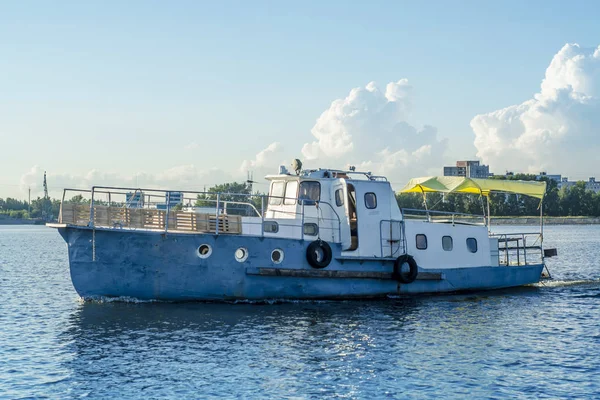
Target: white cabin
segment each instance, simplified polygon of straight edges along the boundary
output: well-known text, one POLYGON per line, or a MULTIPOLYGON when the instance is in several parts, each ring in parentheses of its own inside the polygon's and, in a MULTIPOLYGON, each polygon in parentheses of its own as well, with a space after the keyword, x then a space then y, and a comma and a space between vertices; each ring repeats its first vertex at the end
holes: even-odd
POLYGON ((341 243, 341 258, 370 260, 395 258, 405 253, 412 255, 420 266, 427 268, 448 268, 498 265, 498 239, 490 238, 485 224, 469 224, 454 222, 454 219, 434 219, 424 216, 419 219, 407 219, 398 207, 394 192, 387 179, 366 173, 325 169, 303 171, 300 175, 285 173, 265 177, 270 181, 268 204, 264 204, 264 213, 262 225, 256 217, 243 217, 243 234, 261 234, 267 237, 301 238, 305 240, 315 240, 319 238, 330 243, 341 243))

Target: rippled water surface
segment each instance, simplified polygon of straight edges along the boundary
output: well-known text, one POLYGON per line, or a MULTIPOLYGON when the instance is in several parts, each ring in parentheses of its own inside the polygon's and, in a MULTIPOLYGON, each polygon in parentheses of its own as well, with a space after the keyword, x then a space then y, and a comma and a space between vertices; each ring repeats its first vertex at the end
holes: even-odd
MULTIPOLYGON (((559 257, 548 261, 554 280, 542 285, 503 291, 358 302, 306 302, 271 304, 244 304, 81 302, 71 286, 65 245, 56 231, 44 227, 0 226, 0 399, 35 398, 252 398, 600 398, 600 226, 568 226, 546 227, 546 245, 558 247, 559 257)), ((515 227, 497 229, 515 231, 515 227)))

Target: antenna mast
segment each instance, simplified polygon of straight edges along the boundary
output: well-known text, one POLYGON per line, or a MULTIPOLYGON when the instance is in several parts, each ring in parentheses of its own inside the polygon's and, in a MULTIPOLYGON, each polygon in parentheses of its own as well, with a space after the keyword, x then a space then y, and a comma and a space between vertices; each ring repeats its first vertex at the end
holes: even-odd
POLYGON ((249 192, 251 195, 253 192, 253 185, 254 181, 253 180, 253 172, 251 171, 247 171, 247 180, 246 182, 248 186, 249 192))
POLYGON ((43 185, 44 191, 44 199, 49 199, 47 184, 46 174, 46 170, 44 173, 43 185))
POLYGON ((51 217, 50 215, 51 209, 51 204, 50 199, 48 193, 47 181, 46 176, 46 171, 44 171, 44 177, 43 181, 44 195, 42 210, 42 217, 45 221, 49 221, 51 217))

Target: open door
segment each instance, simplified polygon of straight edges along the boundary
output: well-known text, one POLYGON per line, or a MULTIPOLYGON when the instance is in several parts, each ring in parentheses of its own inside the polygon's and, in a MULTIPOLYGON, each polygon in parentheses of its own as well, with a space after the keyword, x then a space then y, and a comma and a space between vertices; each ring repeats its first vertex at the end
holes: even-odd
POLYGON ((349 224, 350 246, 344 250, 352 251, 358 249, 358 221, 356 197, 356 193, 355 186, 350 183, 346 183, 346 210, 348 218, 349 224))
POLYGON ((334 208, 340 219, 340 239, 343 250, 349 250, 351 247, 350 229, 348 221, 348 216, 346 208, 347 198, 347 191, 345 182, 343 180, 339 183, 333 185, 333 192, 332 196, 333 200, 332 205, 334 208))

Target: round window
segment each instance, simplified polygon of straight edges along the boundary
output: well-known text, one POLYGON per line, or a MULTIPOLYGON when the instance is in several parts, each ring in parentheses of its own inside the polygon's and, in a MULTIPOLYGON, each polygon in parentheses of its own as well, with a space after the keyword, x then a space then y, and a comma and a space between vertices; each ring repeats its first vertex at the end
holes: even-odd
POLYGON ((271 258, 273 263, 278 264, 282 262, 284 258, 284 254, 283 250, 279 249, 274 249, 271 254, 271 258))
POLYGON ((234 254, 235 258, 238 262, 244 262, 248 257, 248 253, 247 249, 243 248, 238 248, 235 252, 234 254))
POLYGON ((203 244, 199 246, 197 252, 199 257, 204 259, 210 257, 210 256, 212 253, 212 249, 210 245, 206 244, 203 244))

